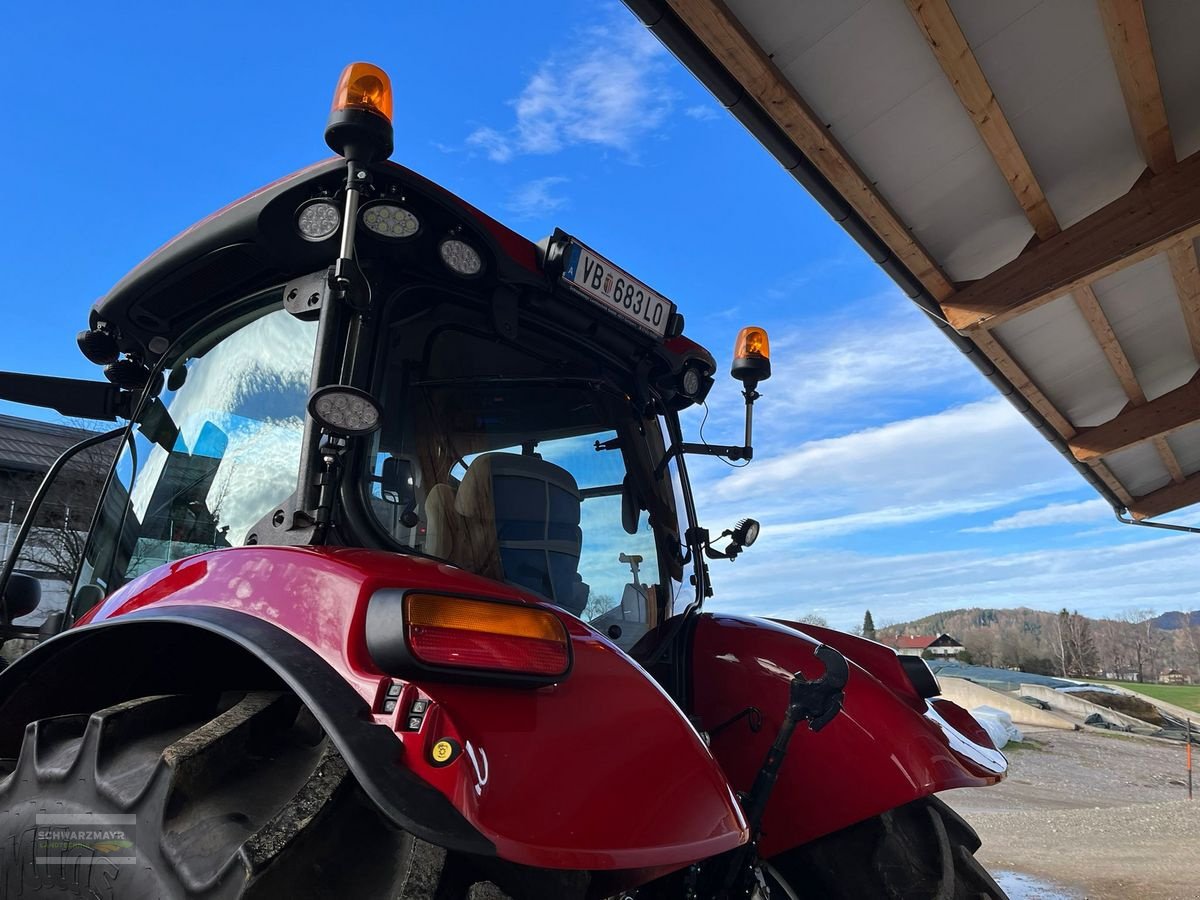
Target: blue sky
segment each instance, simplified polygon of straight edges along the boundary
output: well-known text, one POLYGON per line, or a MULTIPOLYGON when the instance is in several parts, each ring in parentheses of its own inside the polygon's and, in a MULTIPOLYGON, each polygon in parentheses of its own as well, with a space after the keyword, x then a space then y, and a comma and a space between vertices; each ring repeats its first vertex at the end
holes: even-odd
MULTIPOLYGON (((856 625, 867 607, 881 624, 962 605, 1068 607, 1097 615, 1135 608, 1188 609, 1200 588, 1197 539, 1122 527, 1077 475, 974 371, 790 177, 620 5, 568 2, 554 8, 477 3, 374 5, 353 13, 307 3, 209 3, 161 4, 21 5, 9 11, 0 75, 9 99, 0 158, 9 174, 0 234, 7 290, 0 368, 95 378, 73 341, 93 300, 166 239, 229 201, 328 154, 321 136, 332 87, 344 62, 364 58, 389 70, 395 90, 396 158, 535 240, 562 226, 678 303, 692 336, 713 348, 724 372, 736 328, 753 322, 771 330, 775 371, 756 410, 756 461, 743 471, 703 458, 691 464, 705 520, 718 530, 749 514, 763 520, 763 537, 734 564, 715 563, 716 607, 782 615, 818 613, 837 626, 856 625), (343 15, 369 18, 351 30, 333 25, 343 15)), ((741 432, 741 401, 734 382, 721 379, 712 394, 707 439, 734 441, 741 432)), ((0 413, 38 415, 37 411, 0 402, 0 413)))

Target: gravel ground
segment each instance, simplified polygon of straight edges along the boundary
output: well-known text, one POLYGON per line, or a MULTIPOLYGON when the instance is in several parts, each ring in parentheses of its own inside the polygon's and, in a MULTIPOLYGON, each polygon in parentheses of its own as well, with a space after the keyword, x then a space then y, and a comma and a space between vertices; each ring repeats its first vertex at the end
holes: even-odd
POLYGON ((1186 800, 1185 748, 1180 744, 1087 732, 1041 732, 1028 735, 1041 749, 1020 747, 1010 752, 1009 778, 995 787, 945 792, 941 796, 971 822, 984 842, 977 855, 989 869, 1017 873, 1002 880, 1013 895, 1025 898, 1087 898, 1091 900, 1197 900, 1200 896, 1200 800, 1186 800))

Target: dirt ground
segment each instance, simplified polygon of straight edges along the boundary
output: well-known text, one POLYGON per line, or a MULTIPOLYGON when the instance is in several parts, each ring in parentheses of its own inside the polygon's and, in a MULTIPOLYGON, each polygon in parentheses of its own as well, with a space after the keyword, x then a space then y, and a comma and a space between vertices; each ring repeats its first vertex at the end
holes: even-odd
MULTIPOLYGON (((1015 900, 1056 900, 1062 898, 1097 900, 1197 900, 1200 896, 1200 777, 1196 783, 1197 800, 1187 801, 1184 745, 1116 735, 1053 731, 1026 734, 1038 747, 1019 747, 1009 752, 1010 772, 1005 782, 990 788, 949 791, 940 795, 974 825, 984 843, 977 855, 990 870, 1003 873, 999 879, 1015 900)), ((1200 753, 1194 753, 1193 766, 1200 766, 1200 753)))

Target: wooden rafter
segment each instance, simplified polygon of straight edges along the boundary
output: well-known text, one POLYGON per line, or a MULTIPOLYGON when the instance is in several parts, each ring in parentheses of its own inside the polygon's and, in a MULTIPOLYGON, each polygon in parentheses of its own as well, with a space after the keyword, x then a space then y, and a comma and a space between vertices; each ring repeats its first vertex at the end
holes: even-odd
POLYGON ((1041 391, 1020 365, 1011 356, 995 337, 987 332, 980 332, 972 336, 974 342, 984 354, 995 364, 997 368, 1063 438, 1068 439, 1075 435, 1076 430, 1066 418, 1041 391))
POLYGON ((1108 422, 1080 431, 1069 440, 1070 449, 1078 460, 1089 463, 1102 457, 1142 442, 1166 435, 1195 422, 1200 416, 1200 374, 1186 384, 1141 406, 1131 406, 1108 422))
POLYGON ((669 0, 670 5, 688 27, 831 183, 846 201, 866 220, 889 249, 899 258, 935 299, 940 301, 953 293, 954 287, 929 253, 914 239, 909 230, 794 88, 721 0, 669 0))
POLYGON ((1153 443, 1172 478, 1174 483, 1182 483, 1186 477, 1174 452, 1171 448, 1165 436, 1160 435, 1152 439, 1153 443))
MULTIPOLYGON (((981 331, 972 335, 972 340, 980 350, 1030 403, 1062 438, 1068 441, 1076 435, 1076 429, 1046 396, 1024 370, 992 334, 986 331, 981 331)), ((1118 499, 1127 506, 1133 502, 1133 498, 1103 462, 1099 458, 1086 460, 1094 472, 1109 488, 1118 499)))
POLYGON ((961 102, 973 121, 981 137, 1039 238, 1044 240, 1060 232, 1060 226, 977 60, 957 22, 947 0, 906 0, 909 9, 961 102))
POLYGON ((1182 483, 1174 483, 1142 497, 1136 498, 1128 507, 1130 514, 1137 520, 1158 516, 1179 508, 1200 502, 1200 472, 1187 477, 1182 483))
POLYGON ((1073 292, 1077 306, 1093 332, 1130 402, 1135 405, 1140 405, 1146 402, 1145 394, 1137 380, 1130 363, 1116 336, 1106 315, 1101 307, 1093 290, 1089 285, 1082 285, 1073 292))
POLYGON ((1099 0, 1099 8, 1134 136, 1144 160, 1153 173, 1160 175, 1176 163, 1175 152, 1153 54, 1142 0, 1099 0))
POLYGON ((989 328, 1123 268, 1153 256, 1179 241, 1200 234, 1200 153, 1196 153, 1163 174, 1139 182, 1122 197, 1052 237, 1029 248, 1012 261, 941 302, 949 324, 961 331, 989 328))
MULTIPOLYGON (((1091 286, 1084 285, 1073 292, 1076 303, 1096 338, 1133 407, 1144 405, 1147 400, 1130 363, 1113 330, 1091 286)), ((1164 437, 1160 436, 1152 440, 1164 464, 1175 482, 1181 482, 1184 477, 1181 467, 1173 451, 1164 437)))
POLYGON ((1200 263, 1197 258, 1194 241, 1190 238, 1172 245, 1168 250, 1167 254, 1194 356, 1200 362, 1200 263))

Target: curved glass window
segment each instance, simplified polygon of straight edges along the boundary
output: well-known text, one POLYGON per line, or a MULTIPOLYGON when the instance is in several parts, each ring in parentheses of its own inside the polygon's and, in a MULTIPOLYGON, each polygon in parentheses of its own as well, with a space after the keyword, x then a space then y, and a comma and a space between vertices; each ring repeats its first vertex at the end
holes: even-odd
POLYGON ((120 460, 89 548, 80 584, 94 584, 104 593, 159 565, 206 550, 244 544, 254 525, 295 491, 304 425, 305 404, 315 344, 316 323, 300 321, 278 307, 241 318, 189 348, 170 367, 176 391, 165 391, 145 415, 120 460))

